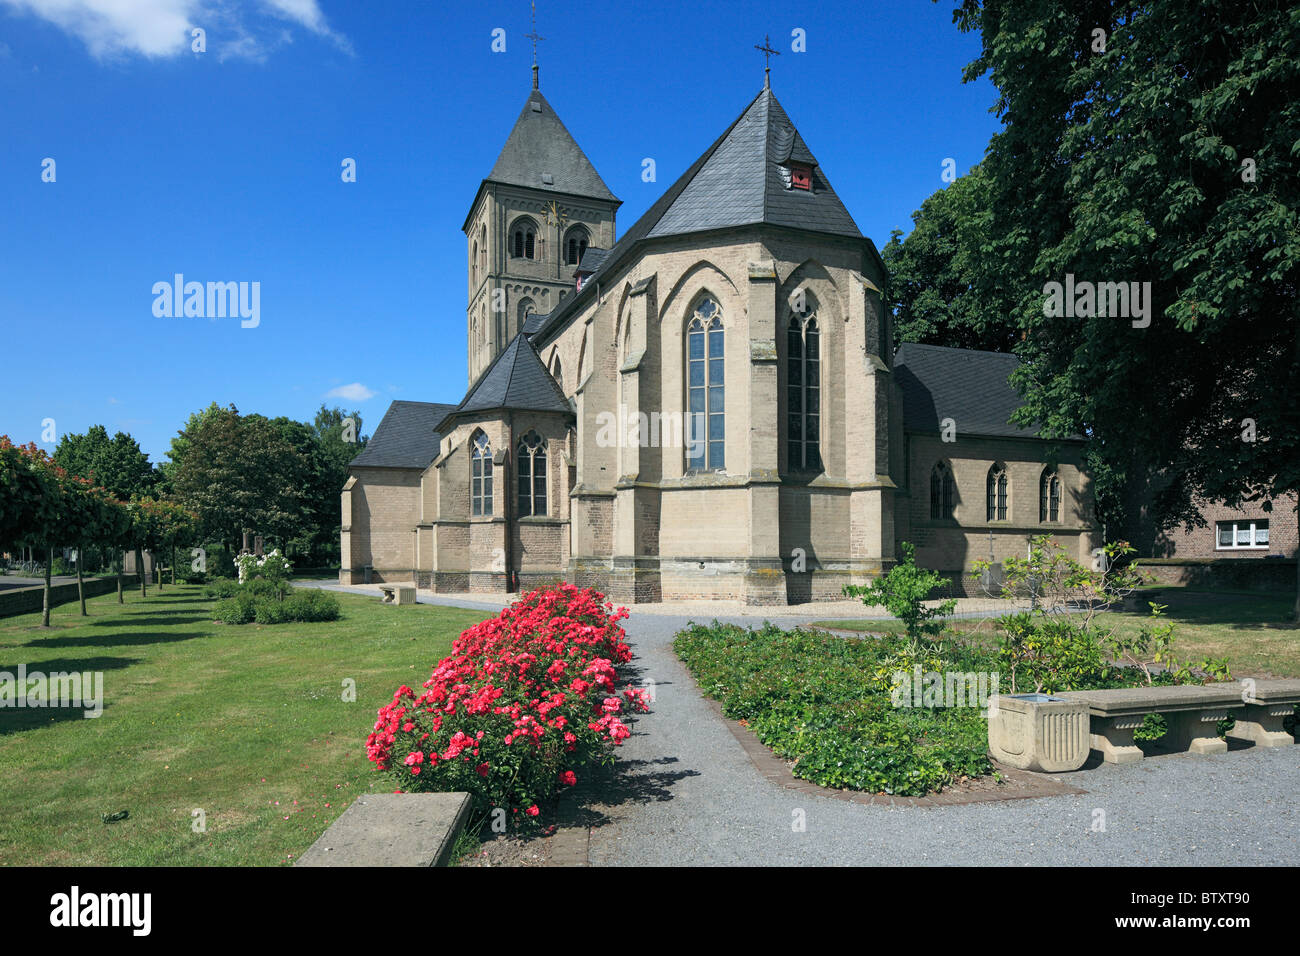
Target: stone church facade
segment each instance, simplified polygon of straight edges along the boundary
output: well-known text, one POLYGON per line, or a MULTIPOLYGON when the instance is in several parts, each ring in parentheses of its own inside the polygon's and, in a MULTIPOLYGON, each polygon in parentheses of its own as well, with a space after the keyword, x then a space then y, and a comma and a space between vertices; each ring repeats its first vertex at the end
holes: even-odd
POLYGON ((395 401, 353 466, 342 496, 342 582, 409 581, 438 592, 512 591, 562 579, 596 587, 618 602, 722 598, 767 606, 839 598, 844 584, 864 583, 895 563, 902 540, 916 544, 918 563, 946 572, 960 590, 975 559, 1023 554, 1028 534, 1053 533, 1082 561, 1097 545, 1081 440, 1050 443, 1007 423, 1019 400, 1007 380, 1015 357, 908 344, 896 350, 882 293, 887 275, 877 249, 859 230, 808 146, 767 85, 740 115, 623 236, 616 236, 617 201, 535 85, 463 225, 468 263, 468 392, 457 405, 395 401))

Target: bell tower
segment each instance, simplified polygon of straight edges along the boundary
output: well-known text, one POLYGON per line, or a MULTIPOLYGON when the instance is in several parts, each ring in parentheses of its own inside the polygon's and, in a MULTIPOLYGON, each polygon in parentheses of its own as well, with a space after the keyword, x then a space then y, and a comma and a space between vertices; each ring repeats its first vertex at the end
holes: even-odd
POLYGON ((587 248, 608 249, 615 243, 615 213, 622 202, 614 196, 539 89, 535 52, 531 91, 489 175, 481 183, 463 227, 467 243, 468 273, 467 335, 468 339, 468 379, 471 384, 524 326, 530 313, 549 314, 575 291, 574 272, 587 248))

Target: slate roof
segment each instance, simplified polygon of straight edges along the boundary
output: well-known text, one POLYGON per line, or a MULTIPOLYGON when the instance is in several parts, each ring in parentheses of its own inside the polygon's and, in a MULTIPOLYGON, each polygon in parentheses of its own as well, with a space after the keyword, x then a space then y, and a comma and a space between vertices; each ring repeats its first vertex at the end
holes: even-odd
POLYGON ((526 335, 521 333, 516 336, 473 383, 461 403, 449 410, 439 424, 440 430, 459 414, 504 409, 571 412, 572 407, 559 386, 544 366, 540 357, 526 335))
POLYGON ((902 388, 904 427, 907 431, 938 434, 942 418, 953 418, 958 435, 1028 438, 1039 438, 1039 430, 1020 428, 1009 423, 1010 416, 1023 402, 1008 378, 1020 362, 1014 354, 905 343, 895 353, 893 376, 902 388))
POLYGON ((436 425, 456 406, 444 404, 399 400, 392 402, 363 451, 351 461, 351 466, 409 468, 425 469, 436 456, 440 438, 436 425))
POLYGON ((587 157, 539 90, 532 90, 486 181, 596 198, 618 202, 587 157), (545 182, 543 176, 549 177, 551 182, 545 182))
POLYGON ((590 274, 595 272, 609 255, 610 250, 592 247, 588 247, 583 254, 580 262, 576 268, 574 273, 581 273, 590 274))
POLYGON ((559 326, 593 295, 604 274, 611 273, 646 239, 744 225, 766 223, 863 239, 862 234, 834 191, 805 143, 770 89, 765 87, 718 139, 668 189, 614 245, 577 295, 571 296, 545 320, 525 330, 536 338, 559 326), (813 192, 784 189, 781 164, 792 158, 813 165, 813 192))
POLYGON ((764 89, 707 155, 700 167, 646 234, 657 237, 761 222, 859 238, 863 235, 821 171, 806 144, 769 88, 764 89), (791 159, 813 165, 813 191, 786 189, 781 176, 781 165, 791 159))

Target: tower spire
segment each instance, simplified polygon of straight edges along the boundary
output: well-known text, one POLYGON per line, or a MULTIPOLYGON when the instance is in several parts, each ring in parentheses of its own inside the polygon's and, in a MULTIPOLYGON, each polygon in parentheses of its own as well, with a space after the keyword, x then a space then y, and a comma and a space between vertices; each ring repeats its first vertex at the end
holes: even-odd
POLYGON ((536 6, 535 1, 530 3, 532 28, 530 33, 524 36, 532 41, 533 56, 532 65, 532 87, 535 91, 539 89, 539 72, 537 58, 537 42, 546 39, 536 33, 536 6))
POLYGON ((770 89, 770 56, 774 55, 779 56, 780 52, 770 47, 770 37, 765 34, 763 46, 755 45, 754 48, 764 54, 765 64, 765 70, 764 89, 770 89))

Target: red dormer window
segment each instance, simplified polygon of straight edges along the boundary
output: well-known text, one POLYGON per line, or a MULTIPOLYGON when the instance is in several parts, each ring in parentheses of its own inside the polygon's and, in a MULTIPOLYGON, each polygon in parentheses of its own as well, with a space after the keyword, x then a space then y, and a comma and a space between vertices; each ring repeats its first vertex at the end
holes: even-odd
POLYGON ((793 164, 790 166, 791 174, 791 188, 812 191, 812 172, 811 167, 804 165, 797 165, 793 164))

